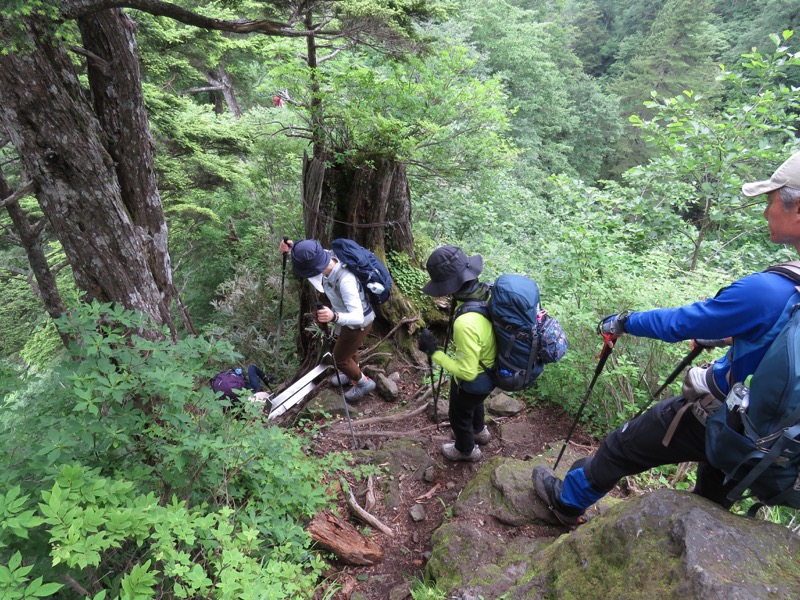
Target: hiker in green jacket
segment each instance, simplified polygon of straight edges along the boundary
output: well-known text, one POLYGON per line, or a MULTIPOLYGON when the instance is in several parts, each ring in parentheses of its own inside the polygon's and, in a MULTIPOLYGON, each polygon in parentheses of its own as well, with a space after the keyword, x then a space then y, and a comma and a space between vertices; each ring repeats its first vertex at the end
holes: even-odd
MULTIPOLYGON (((484 368, 490 369, 494 365, 496 348, 491 321, 478 312, 467 312, 460 314, 457 309, 453 327, 453 340, 456 347, 455 359, 438 349, 436 337, 429 329, 422 330, 417 347, 435 362, 453 375, 450 389, 448 418, 456 441, 442 445, 441 452, 450 461, 479 461, 482 455, 479 445, 486 445, 491 437, 484 421, 484 401, 494 387, 491 378, 484 368)), ((433 251, 425 266, 431 279, 422 289, 425 294, 435 297, 452 295, 458 306, 468 300, 487 301, 489 296, 489 286, 479 281, 478 277, 483 268, 482 256, 478 255, 468 257, 459 247, 446 246, 433 251)))

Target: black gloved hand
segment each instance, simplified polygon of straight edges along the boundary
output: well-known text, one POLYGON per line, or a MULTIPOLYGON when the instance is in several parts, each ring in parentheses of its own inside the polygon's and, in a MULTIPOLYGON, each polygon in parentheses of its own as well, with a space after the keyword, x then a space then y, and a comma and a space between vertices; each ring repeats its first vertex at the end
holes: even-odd
POLYGON ((434 334, 428 329, 423 329, 420 334, 417 344, 418 349, 430 357, 438 348, 438 343, 434 334))
POLYGON ((626 311, 621 313, 607 316, 600 321, 596 332, 604 336, 609 336, 612 340, 617 338, 625 332, 625 323, 630 315, 630 311, 626 311))

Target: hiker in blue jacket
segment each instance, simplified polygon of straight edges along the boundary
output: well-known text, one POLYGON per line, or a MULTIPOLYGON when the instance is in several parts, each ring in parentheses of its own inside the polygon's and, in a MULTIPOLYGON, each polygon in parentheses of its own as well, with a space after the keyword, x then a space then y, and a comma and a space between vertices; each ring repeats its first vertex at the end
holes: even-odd
MULTIPOLYGON (((621 478, 662 465, 692 461, 699 464, 694 492, 727 508, 732 504, 726 496, 736 483, 723 484, 724 473, 708 464, 705 448, 705 420, 724 402, 732 381, 743 381, 754 372, 770 345, 789 318, 789 310, 800 298, 793 281, 778 274, 759 272, 735 281, 711 299, 676 308, 614 314, 603 319, 598 326, 598 332, 612 340, 625 333, 672 342, 697 339, 705 347, 725 340, 733 343, 725 355, 709 366, 692 368, 687 371, 681 395, 661 401, 641 415, 610 433, 593 456, 576 461, 562 482, 545 465, 538 465, 532 474, 536 492, 548 505, 557 520, 568 527, 581 524, 586 509, 610 491, 621 478)), ((768 180, 745 184, 741 189, 745 196, 768 195, 764 213, 773 243, 793 245, 800 253, 800 155, 799 151, 782 164, 768 180)))
POLYGON ((318 241, 307 239, 293 244, 291 240, 281 241, 279 249, 282 253, 290 251, 293 273, 298 277, 307 279, 317 291, 324 292, 332 307, 324 306, 316 311, 315 318, 320 324, 333 323, 337 337, 333 349, 334 360, 339 371, 329 379, 332 385, 351 385, 344 395, 347 402, 355 403, 376 388, 376 382, 363 373, 359 365, 359 350, 371 329, 375 318, 375 313, 359 281, 337 258, 333 251, 324 249, 318 241))

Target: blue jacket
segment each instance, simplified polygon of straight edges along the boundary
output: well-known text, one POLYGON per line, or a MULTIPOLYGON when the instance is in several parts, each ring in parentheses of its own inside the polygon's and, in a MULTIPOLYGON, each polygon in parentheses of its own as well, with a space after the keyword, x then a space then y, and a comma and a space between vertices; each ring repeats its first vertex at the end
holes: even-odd
POLYGON ((730 382, 743 381, 754 372, 772 342, 788 320, 791 306, 800 302, 800 296, 791 280, 779 274, 759 272, 743 278, 722 289, 714 298, 677 308, 635 312, 631 314, 625 324, 625 331, 634 335, 659 339, 666 342, 675 342, 692 339, 717 339, 733 337, 734 343, 725 356, 715 362, 713 368, 714 378, 721 391, 727 394, 730 382))

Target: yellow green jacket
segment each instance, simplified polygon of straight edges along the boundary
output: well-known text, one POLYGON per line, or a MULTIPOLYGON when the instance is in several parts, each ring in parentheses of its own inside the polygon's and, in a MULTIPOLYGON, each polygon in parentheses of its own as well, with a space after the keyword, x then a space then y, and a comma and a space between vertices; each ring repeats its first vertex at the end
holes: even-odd
POLYGON ((466 312, 455 319, 453 326, 453 341, 456 348, 454 359, 449 356, 444 352, 438 349, 432 356, 433 362, 448 371, 459 381, 473 381, 479 374, 484 372, 481 363, 488 368, 494 367, 496 352, 496 345, 491 322, 478 312, 466 312))

